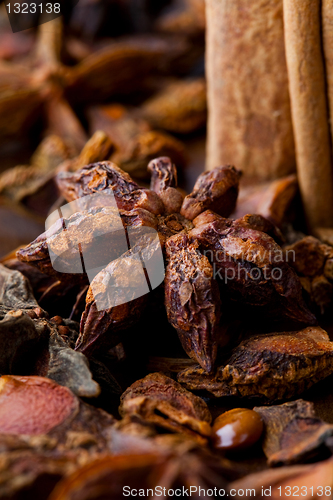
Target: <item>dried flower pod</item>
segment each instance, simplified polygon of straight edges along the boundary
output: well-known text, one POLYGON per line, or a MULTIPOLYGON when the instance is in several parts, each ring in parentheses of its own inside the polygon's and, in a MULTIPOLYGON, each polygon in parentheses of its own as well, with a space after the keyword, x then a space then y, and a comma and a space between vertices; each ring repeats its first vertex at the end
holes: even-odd
POLYGON ((192 220, 205 210, 209 209, 224 217, 228 217, 233 211, 235 207, 237 199, 239 182, 241 173, 231 166, 218 167, 208 172, 202 173, 198 178, 194 186, 192 193, 185 197, 181 210, 181 214, 188 219, 192 220))
POLYGON ((198 78, 189 80, 182 80, 169 83, 160 91, 145 102, 141 108, 140 113, 148 122, 155 127, 175 133, 190 133, 205 126, 207 115, 206 90, 205 78, 198 78))
MULTIPOLYGON (((147 297, 143 296, 126 302, 128 294, 128 288, 125 291, 125 302, 120 305, 99 311, 95 301, 96 291, 94 293, 88 291, 86 302, 86 307, 81 319, 81 332, 76 345, 76 349, 89 356, 97 349, 104 346, 109 348, 118 344, 121 340, 121 334, 125 334, 128 328, 139 321, 147 305, 147 297)), ((100 283, 101 287, 100 294, 103 301, 106 298, 107 286, 103 286, 102 282, 106 275, 109 280, 115 264, 112 265, 108 267, 96 276, 93 286, 97 290, 100 283)), ((132 294, 135 294, 135 289, 132 294)))
POLYGON ((148 293, 151 289, 155 289, 164 279, 164 267, 160 242, 156 231, 150 231, 149 228, 143 227, 127 233, 132 247, 118 259, 110 262, 92 281, 86 297, 86 307, 81 319, 80 334, 76 345, 76 349, 88 354, 102 345, 113 347, 121 341, 119 334, 138 321, 143 313, 148 301, 148 293), (143 262, 145 266, 145 272, 143 268, 143 262), (147 280, 147 275, 149 280, 149 287, 147 280))
POLYGON ((210 210, 206 210, 199 215, 192 221, 194 226, 197 227, 202 226, 208 223, 218 221, 220 228, 222 223, 225 228, 232 227, 233 225, 242 226, 251 229, 263 232, 267 234, 273 238, 278 244, 282 244, 284 241, 283 235, 277 226, 264 217, 258 214, 247 214, 240 218, 236 220, 223 218, 223 217, 210 210))
POLYGON ((182 233, 169 239, 166 244, 166 249, 168 262, 165 279, 165 303, 169 321, 176 329, 184 349, 188 355, 199 363, 204 370, 211 372, 214 368, 217 353, 219 330, 219 323, 221 315, 221 303, 217 281, 213 277, 213 269, 207 258, 201 254, 196 242, 191 243, 187 235, 182 233))
POLYGON ((166 156, 171 158, 173 162, 180 166, 185 166, 187 163, 187 157, 184 144, 179 140, 165 132, 152 130, 136 135, 126 143, 124 149, 120 148, 111 158, 113 162, 120 166, 124 170, 132 174, 138 178, 147 179, 147 163, 157 157, 166 156))
POLYGON ((298 400, 280 405, 268 407, 257 407, 253 409, 262 416, 265 426, 265 433, 263 443, 263 449, 267 457, 269 466, 276 466, 292 464, 305 461, 319 453, 326 440, 333 435, 333 426, 324 422, 315 415, 314 404, 303 400, 298 400))
POLYGON ((62 162, 59 166, 57 170, 59 172, 65 171, 69 171, 73 172, 78 170, 89 164, 94 163, 100 161, 107 160, 113 150, 114 146, 112 142, 109 138, 104 132, 99 130, 94 133, 91 138, 87 141, 82 150, 80 154, 76 157, 72 159, 62 162))
POLYGON ((181 432, 185 433, 189 429, 195 433, 208 437, 211 433, 211 415, 205 402, 200 398, 192 394, 186 390, 178 383, 161 373, 152 373, 142 379, 137 381, 126 390, 121 397, 121 404, 119 409, 121 416, 130 415, 139 415, 143 420, 173 432, 181 432))
POLYGON ((0 138, 3 140, 16 138, 25 133, 28 128, 35 122, 38 117, 42 102, 42 96, 37 84, 35 85, 32 78, 28 75, 25 67, 19 65, 12 67, 7 63, 1 62, 0 67, 0 113, 2 117, 13 116, 13 120, 2 120, 0 124, 0 138))
POLYGON ((45 113, 48 126, 47 130, 49 134, 54 134, 62 138, 69 146, 74 156, 78 154, 86 144, 88 137, 83 127, 76 114, 69 103, 59 95, 59 88, 55 87, 58 92, 54 92, 52 85, 50 90, 51 94, 44 104, 45 113))
POLYGON ((205 390, 217 397, 227 396, 258 397, 271 401, 294 397, 333 372, 333 345, 325 331, 318 327, 309 327, 299 331, 267 334, 255 337, 242 341, 239 346, 235 348, 227 361, 217 369, 216 375, 209 375, 201 367, 190 368, 178 374, 178 381, 191 390, 205 390))
POLYGON ((309 294, 311 299, 319 308, 322 314, 327 310, 332 303, 333 295, 333 277, 332 268, 333 250, 332 246, 322 243, 317 239, 312 236, 307 236, 293 244, 284 248, 285 254, 292 257, 291 264, 299 276, 308 280, 306 285, 303 278, 302 283, 309 294))
POLYGON ((115 198, 120 209, 129 210, 136 208, 141 208, 149 211, 155 214, 162 214, 164 209, 163 204, 156 193, 147 189, 141 188, 132 180, 130 176, 111 162, 99 162, 85 167, 76 173, 60 172, 57 178, 57 183, 61 193, 65 198, 69 202, 90 194, 108 189, 112 189, 115 198))
POLYGON ((89 122, 91 134, 102 129, 105 132, 118 149, 124 150, 128 141, 132 140, 136 136, 142 133, 149 132, 151 128, 146 120, 139 118, 136 113, 129 112, 126 107, 118 103, 98 106, 92 106, 87 109, 87 115, 89 122))
POLYGON ((163 132, 152 130, 147 121, 138 117, 138 113, 128 111, 122 106, 117 104, 97 107, 92 107, 88 112, 91 131, 104 130, 108 135, 115 147, 115 150, 109 159, 138 179, 147 179, 147 163, 156 157, 165 156, 170 156, 175 163, 180 166, 185 166, 187 162, 187 157, 184 145, 178 139, 163 132))
POLYGON ((28 246, 19 250, 16 255, 20 260, 35 266, 44 273, 55 277, 61 281, 80 282, 87 280, 85 270, 100 268, 127 251, 128 247, 124 229, 125 225, 156 227, 157 222, 154 216, 148 211, 141 209, 129 211, 121 211, 111 206, 97 207, 74 213, 66 219, 59 219, 44 233, 28 246), (50 248, 56 259, 52 264, 49 252, 50 248), (82 265, 81 254, 84 258, 85 269, 82 265))
POLYGON ((307 324, 316 324, 316 318, 308 309, 302 297, 302 288, 299 280, 295 272, 288 264, 281 247, 269 236, 265 233, 249 228, 242 219, 235 221, 228 219, 222 219, 206 223, 192 230, 189 234, 191 241, 198 241, 203 249, 204 255, 209 256, 211 261, 214 265, 215 275, 220 278, 230 298, 249 305, 269 307, 269 314, 278 317, 286 317, 307 324))
POLYGON ((168 157, 161 157, 153 160, 148 164, 148 169, 151 174, 151 182, 150 189, 156 192, 163 202, 166 214, 176 213, 180 211, 183 201, 183 196, 177 189, 177 171, 175 166, 168 157))
POLYGON ((280 245, 284 242, 284 238, 279 228, 268 219, 261 215, 257 214, 247 214, 242 217, 236 220, 235 223, 236 224, 242 225, 251 229, 263 232, 270 236, 280 245))
POLYGON ((18 166, 4 171, 0 176, 0 194, 10 198, 16 202, 20 201, 27 196, 33 195, 47 183, 51 178, 57 166, 62 162, 69 158, 69 151, 66 145, 61 138, 54 135, 45 138, 41 143, 33 155, 29 166, 18 166))
POLYGON ((145 77, 156 70, 156 61, 163 60, 164 65, 183 54, 187 48, 181 39, 174 40, 152 35, 138 36, 110 43, 105 47, 96 51, 73 68, 69 68, 67 73, 68 83, 66 90, 66 96, 72 102, 101 102, 106 100, 114 94, 127 93, 133 90, 138 91, 138 87, 144 86, 145 77), (105 75, 110 75, 106 80, 105 75))
POLYGON ((183 231, 186 233, 193 229, 193 224, 179 213, 175 213, 165 216, 158 216, 158 224, 157 228, 159 235, 161 243, 164 249, 167 239, 183 231))

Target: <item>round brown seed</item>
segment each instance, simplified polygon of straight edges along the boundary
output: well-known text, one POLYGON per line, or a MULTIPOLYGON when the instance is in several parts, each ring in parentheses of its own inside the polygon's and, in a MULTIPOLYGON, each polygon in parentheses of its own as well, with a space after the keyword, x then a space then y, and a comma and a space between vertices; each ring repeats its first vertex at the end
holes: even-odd
POLYGON ((222 414, 215 419, 213 426, 212 437, 213 443, 216 448, 228 450, 241 449, 249 447, 258 441, 263 431, 263 422, 260 415, 254 411, 248 409, 236 408, 222 414))

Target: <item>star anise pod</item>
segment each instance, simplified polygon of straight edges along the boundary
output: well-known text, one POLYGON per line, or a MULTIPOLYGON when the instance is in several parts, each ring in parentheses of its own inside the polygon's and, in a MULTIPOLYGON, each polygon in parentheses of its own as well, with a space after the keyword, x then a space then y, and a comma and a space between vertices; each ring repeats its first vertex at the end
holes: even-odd
POLYGON ((188 47, 185 39, 173 36, 149 35, 130 37, 119 40, 109 39, 107 45, 93 47, 78 64, 68 65, 63 55, 64 37, 62 20, 60 17, 39 26, 36 40, 30 53, 18 62, 0 61, 0 110, 2 116, 12 115, 12 120, 1 123, 0 130, 0 137, 12 139, 27 131, 35 121, 44 118, 46 132, 58 135, 78 152, 84 147, 88 137, 74 109, 79 105, 92 104, 106 100, 112 96, 127 93, 145 87, 147 78, 153 70, 158 71, 163 59, 163 72, 167 66, 171 71, 172 61, 187 53, 188 47))
POLYGON ((181 196, 177 190, 176 170, 168 158, 159 158, 150 163, 149 169, 152 173, 152 185, 150 190, 139 187, 127 174, 110 162, 92 164, 75 173, 65 172, 58 174, 58 184, 62 194, 68 202, 78 201, 83 196, 112 191, 117 203, 122 223, 121 232, 125 229, 128 238, 137 230, 135 242, 130 250, 121 244, 121 236, 112 247, 111 240, 115 233, 107 233, 107 226, 111 232, 117 211, 110 207, 94 207, 60 220, 34 242, 18 252, 18 259, 38 267, 47 274, 56 274, 59 280, 74 279, 74 274, 63 275, 54 270, 48 252, 48 244, 51 240, 56 255, 63 255, 69 274, 79 264, 77 249, 79 242, 84 253, 94 246, 94 238, 100 234, 98 227, 102 227, 105 240, 111 243, 96 247, 91 257, 95 266, 103 269, 93 277, 90 284, 76 348, 90 356, 96 349, 109 348, 118 344, 122 335, 130 325, 139 320, 144 309, 150 302, 154 294, 137 296, 136 291, 141 279, 137 260, 132 257, 141 253, 146 265, 154 266, 157 249, 154 231, 158 231, 166 262, 165 303, 169 320, 176 329, 185 351, 208 372, 213 372, 221 333, 220 324, 226 292, 241 304, 262 304, 279 314, 308 324, 316 321, 302 300, 300 283, 295 273, 284 260, 281 248, 264 230, 279 238, 273 225, 259 216, 247 217, 234 221, 225 218, 235 209, 240 175, 233 166, 219 167, 200 176, 192 193, 181 202, 181 196), (214 280, 214 266, 224 273, 238 268, 240 272, 231 280, 214 280), (113 290, 117 293, 111 306, 99 307, 98 302, 113 290), (250 276, 254 268, 259 274, 265 272, 265 278, 257 280, 250 276), (273 269, 279 269, 278 280, 272 276, 273 269), (106 252, 105 247, 111 247, 111 254, 106 252), (68 230, 62 232, 63 223, 68 230), (129 280, 132 272, 134 281, 129 280), (127 301, 122 297, 126 293, 127 301))

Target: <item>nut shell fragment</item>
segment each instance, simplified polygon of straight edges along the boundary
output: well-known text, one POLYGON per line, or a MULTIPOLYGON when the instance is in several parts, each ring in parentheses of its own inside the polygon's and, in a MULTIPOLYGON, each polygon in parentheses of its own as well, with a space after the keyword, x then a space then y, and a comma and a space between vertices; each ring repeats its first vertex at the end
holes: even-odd
POLYGON ((151 373, 143 379, 137 381, 128 388, 121 397, 121 404, 119 410, 122 416, 134 414, 139 415, 146 421, 154 424, 158 426, 174 432, 185 432, 189 429, 204 436, 209 436, 211 432, 210 424, 211 420, 211 415, 205 402, 200 398, 187 391, 178 383, 161 373, 151 373))
POLYGON ((239 346, 235 348, 227 361, 217 369, 216 375, 209 375, 200 367, 189 368, 178 374, 178 381, 191 390, 205 390, 217 397, 227 396, 258 397, 271 401, 294 397, 329 375, 333 372, 333 344, 325 331, 318 327, 309 327, 299 331, 267 334, 258 336, 242 341, 239 346))

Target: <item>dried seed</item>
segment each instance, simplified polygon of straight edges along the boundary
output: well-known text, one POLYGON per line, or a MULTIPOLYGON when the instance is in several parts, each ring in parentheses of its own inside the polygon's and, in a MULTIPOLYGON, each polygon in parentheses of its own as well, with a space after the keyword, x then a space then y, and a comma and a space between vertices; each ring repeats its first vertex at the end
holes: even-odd
POLYGON ((263 431, 263 420, 255 411, 242 408, 235 408, 235 409, 225 412, 215 419, 212 429, 212 438, 215 448, 227 450, 238 450, 250 447, 260 439, 263 431))

